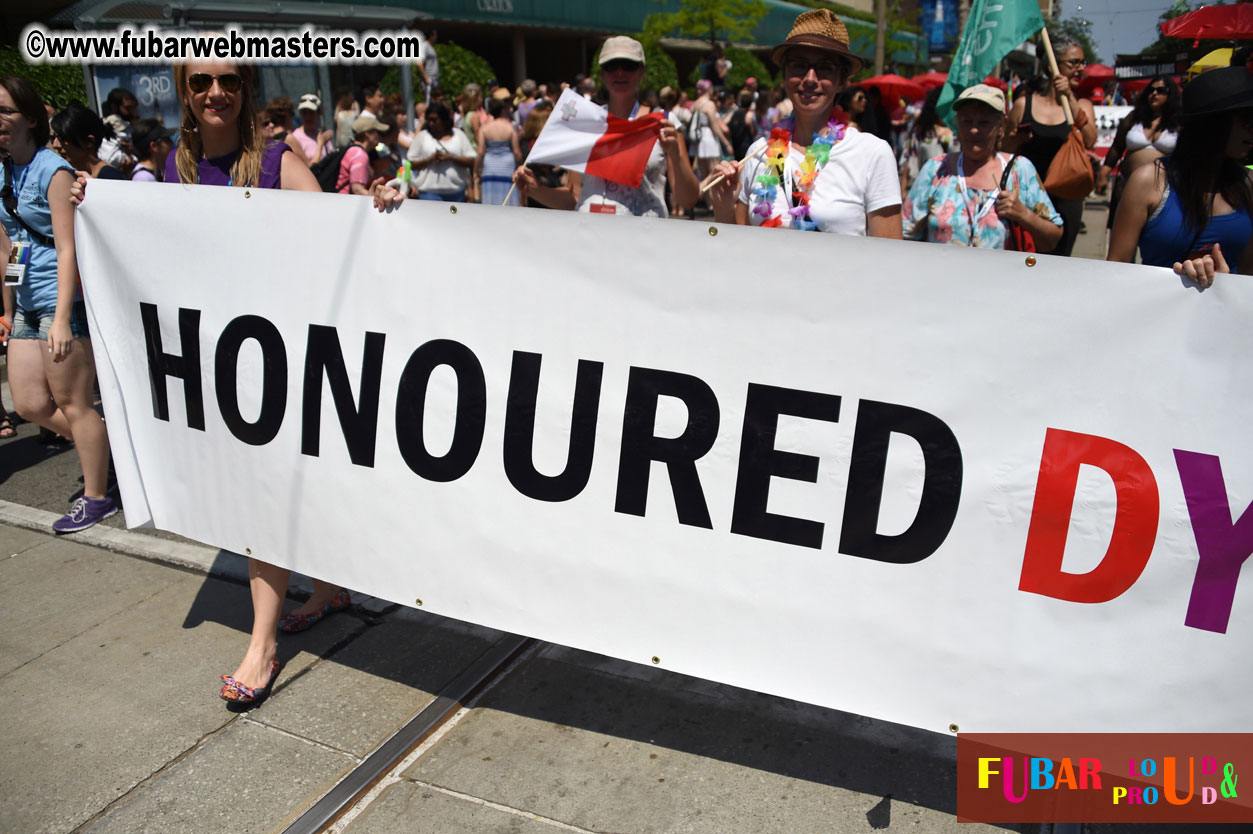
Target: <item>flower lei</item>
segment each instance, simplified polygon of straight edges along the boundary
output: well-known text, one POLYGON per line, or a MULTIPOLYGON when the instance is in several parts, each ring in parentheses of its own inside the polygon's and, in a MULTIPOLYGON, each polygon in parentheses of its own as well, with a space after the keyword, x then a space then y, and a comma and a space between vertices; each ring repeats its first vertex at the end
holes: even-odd
MULTIPOLYGON (((811 143, 806 149, 792 192, 793 207, 787 211, 792 218, 791 228, 804 231, 818 230, 818 225, 810 217, 810 197, 819 172, 827 162, 834 144, 845 137, 845 125, 833 119, 814 136, 811 143)), ((790 150, 792 132, 790 120, 771 130, 765 149, 765 164, 761 174, 757 177, 751 195, 758 201, 752 211, 763 219, 761 227, 781 227, 782 216, 775 213, 773 204, 782 181, 786 160, 790 150)))

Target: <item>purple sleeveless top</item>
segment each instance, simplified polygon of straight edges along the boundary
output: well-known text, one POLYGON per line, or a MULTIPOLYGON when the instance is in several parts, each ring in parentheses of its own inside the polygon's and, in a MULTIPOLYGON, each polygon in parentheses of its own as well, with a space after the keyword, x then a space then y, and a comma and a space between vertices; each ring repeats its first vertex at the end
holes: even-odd
MULTIPOLYGON (((284 153, 291 150, 290 146, 279 142, 268 142, 263 152, 258 184, 258 188, 277 189, 281 187, 280 178, 282 157, 284 153)), ((198 164, 199 184, 230 186, 231 168, 238 156, 238 151, 218 158, 202 158, 198 164)), ((165 182, 181 182, 175 161, 177 148, 170 151, 165 164, 165 182)))

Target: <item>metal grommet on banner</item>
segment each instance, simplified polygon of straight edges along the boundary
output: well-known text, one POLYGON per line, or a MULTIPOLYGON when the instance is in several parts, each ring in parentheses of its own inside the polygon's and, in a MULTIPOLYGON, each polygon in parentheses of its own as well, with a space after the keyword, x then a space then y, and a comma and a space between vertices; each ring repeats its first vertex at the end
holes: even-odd
POLYGON ((711 237, 717 235, 719 230, 714 226, 709 226, 708 232, 711 237))
POLYGON ((424 604, 421 598, 417 598, 415 601, 416 605, 420 607, 424 604))
POLYGON ((656 664, 660 664, 660 658, 657 656, 653 656, 651 659, 652 663, 656 665, 656 664))
POLYGON ((244 195, 246 199, 247 199, 251 197, 251 193, 249 190, 245 190, 244 195))
POLYGON ((246 555, 251 555, 252 551, 251 552, 251 548, 245 548, 245 551, 246 555))
POLYGON ((454 205, 450 205, 450 213, 454 215, 457 214, 457 207, 454 205))
POLYGON ((954 723, 949 725, 949 731, 953 733, 958 733, 959 729, 958 725, 954 723))
POLYGON ((1032 255, 1028 255, 1025 261, 1027 267, 1032 267, 1036 265, 1037 261, 1036 257, 1032 255))

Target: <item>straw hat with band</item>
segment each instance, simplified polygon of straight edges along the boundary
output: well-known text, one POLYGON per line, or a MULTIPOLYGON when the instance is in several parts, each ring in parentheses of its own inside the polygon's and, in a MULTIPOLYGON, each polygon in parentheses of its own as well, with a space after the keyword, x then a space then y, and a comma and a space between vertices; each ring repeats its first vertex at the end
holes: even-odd
POLYGON ((797 17, 787 39, 772 50, 771 57, 775 64, 782 68, 787 51, 793 47, 812 47, 835 53, 850 64, 849 75, 855 74, 863 67, 864 61, 849 48, 850 41, 846 26, 832 11, 824 9, 815 9, 801 14, 797 17))
POLYGON ((1231 66, 1205 72, 1187 84, 1183 89, 1181 122, 1233 110, 1253 108, 1253 74, 1244 66, 1231 66))

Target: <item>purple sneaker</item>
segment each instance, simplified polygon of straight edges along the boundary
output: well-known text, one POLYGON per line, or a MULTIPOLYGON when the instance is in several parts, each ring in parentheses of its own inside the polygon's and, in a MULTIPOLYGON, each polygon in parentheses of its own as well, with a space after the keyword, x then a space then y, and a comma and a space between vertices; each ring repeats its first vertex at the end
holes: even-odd
POLYGON ((100 499, 81 497, 74 501, 66 515, 53 523, 52 528, 55 533, 69 533, 83 530, 116 513, 117 508, 112 499, 107 497, 100 499))

